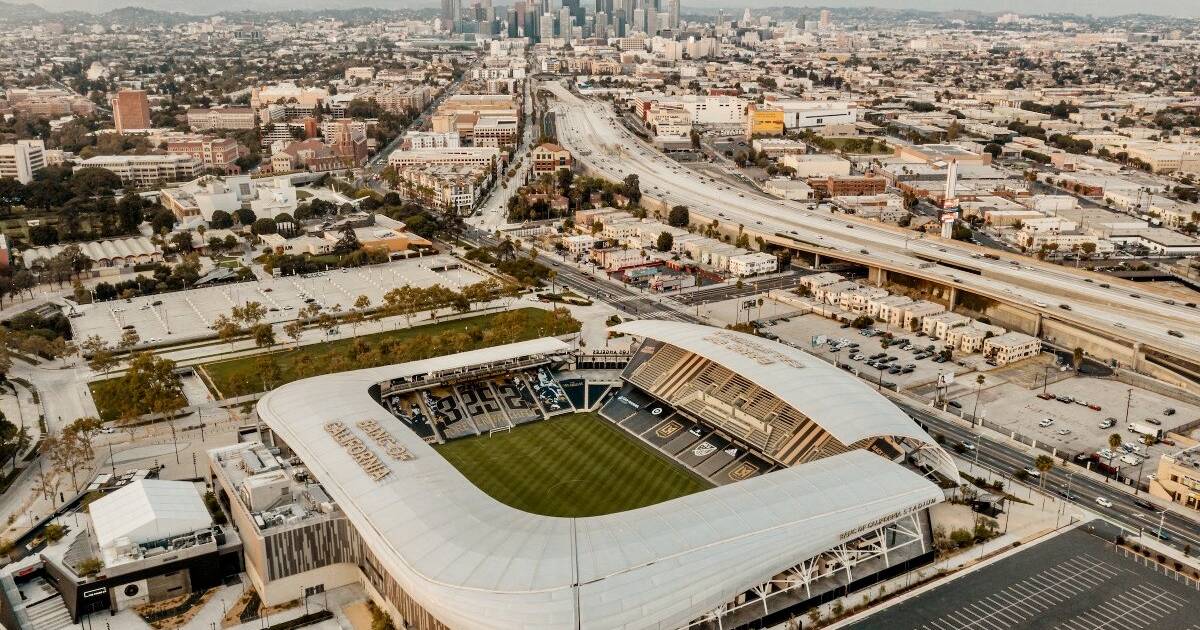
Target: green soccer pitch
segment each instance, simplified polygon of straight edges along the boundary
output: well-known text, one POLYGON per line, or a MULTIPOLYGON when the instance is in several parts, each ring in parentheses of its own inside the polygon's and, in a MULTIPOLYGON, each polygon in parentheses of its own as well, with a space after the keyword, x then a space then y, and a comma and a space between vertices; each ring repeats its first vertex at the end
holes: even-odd
POLYGON ((548 516, 581 517, 614 513, 646 506, 707 489, 711 485, 662 456, 609 422, 591 413, 574 413, 518 427, 508 432, 456 440, 436 447, 437 451, 474 484, 495 499, 520 510, 548 516))

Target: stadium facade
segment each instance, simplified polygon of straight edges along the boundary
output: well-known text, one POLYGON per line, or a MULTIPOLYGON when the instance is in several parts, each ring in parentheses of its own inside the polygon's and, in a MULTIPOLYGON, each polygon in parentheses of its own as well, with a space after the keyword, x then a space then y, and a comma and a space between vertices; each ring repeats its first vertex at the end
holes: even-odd
MULTIPOLYGON (((569 346, 551 337, 422 361, 311 378, 279 387, 257 403, 266 430, 260 438, 210 452, 211 477, 244 542, 247 574, 268 606, 308 593, 359 582, 401 628, 736 628, 788 614, 822 596, 849 591, 932 558, 928 508, 946 497, 934 477, 956 478, 953 462, 928 435, 880 395, 843 372, 786 345, 735 332, 675 322, 639 321, 620 325, 613 330, 641 340, 621 376, 621 383, 596 404, 604 417, 631 431, 629 420, 677 421, 705 440, 720 438, 721 452, 755 457, 756 474, 734 474, 711 489, 638 509, 587 518, 557 518, 528 513, 502 504, 475 486, 431 447, 462 425, 457 417, 443 417, 429 388, 493 379, 486 392, 504 385, 532 407, 531 421, 557 403, 552 373, 573 362, 569 346)), ((518 418, 510 409, 491 418, 483 405, 479 420, 464 420, 469 426, 502 429, 500 418, 518 418)), ((747 470, 735 459, 720 470, 747 470)))

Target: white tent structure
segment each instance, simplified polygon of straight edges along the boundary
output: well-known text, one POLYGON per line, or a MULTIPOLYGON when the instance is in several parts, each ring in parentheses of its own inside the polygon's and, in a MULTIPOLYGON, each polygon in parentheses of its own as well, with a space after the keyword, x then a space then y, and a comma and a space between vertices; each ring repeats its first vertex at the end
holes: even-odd
POLYGON ((122 539, 139 544, 189 533, 212 525, 212 518, 194 484, 190 482, 149 479, 141 479, 93 502, 89 508, 97 543, 102 548, 109 548, 122 539))

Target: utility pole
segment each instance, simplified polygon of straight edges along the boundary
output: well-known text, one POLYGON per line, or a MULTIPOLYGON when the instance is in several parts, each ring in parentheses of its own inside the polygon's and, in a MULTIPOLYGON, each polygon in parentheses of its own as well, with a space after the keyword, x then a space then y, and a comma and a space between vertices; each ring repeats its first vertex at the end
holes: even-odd
POLYGON ((1129 416, 1131 404, 1132 388, 1128 388, 1127 391, 1127 401, 1125 413, 1125 422, 1128 426, 1129 420, 1129 416))

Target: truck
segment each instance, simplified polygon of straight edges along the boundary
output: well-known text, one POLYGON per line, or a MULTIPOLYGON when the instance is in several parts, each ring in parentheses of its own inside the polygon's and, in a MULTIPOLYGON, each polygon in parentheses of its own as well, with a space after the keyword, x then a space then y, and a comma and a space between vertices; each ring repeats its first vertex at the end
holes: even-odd
POLYGON ((1144 423, 1134 422, 1130 422, 1127 427, 1129 432, 1142 435, 1148 435, 1152 436, 1156 439, 1160 439, 1162 434, 1162 430, 1144 423))

